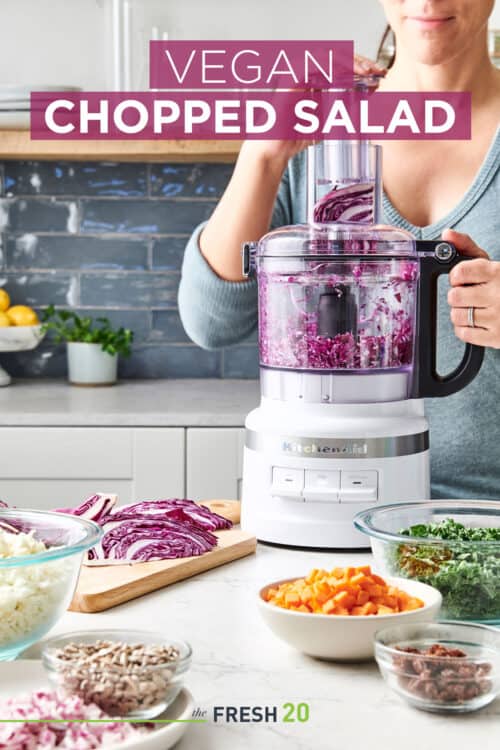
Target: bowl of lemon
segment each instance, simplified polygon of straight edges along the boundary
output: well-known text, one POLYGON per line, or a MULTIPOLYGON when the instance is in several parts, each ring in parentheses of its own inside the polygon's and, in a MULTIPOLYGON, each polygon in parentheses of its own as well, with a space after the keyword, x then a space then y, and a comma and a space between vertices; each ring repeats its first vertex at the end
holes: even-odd
MULTIPOLYGON (((36 312, 31 307, 24 305, 12 305, 10 297, 5 289, 0 288, 0 352, 11 352, 33 350, 41 342, 45 334, 36 312)), ((0 386, 8 385, 11 381, 10 375, 0 366, 0 386)))

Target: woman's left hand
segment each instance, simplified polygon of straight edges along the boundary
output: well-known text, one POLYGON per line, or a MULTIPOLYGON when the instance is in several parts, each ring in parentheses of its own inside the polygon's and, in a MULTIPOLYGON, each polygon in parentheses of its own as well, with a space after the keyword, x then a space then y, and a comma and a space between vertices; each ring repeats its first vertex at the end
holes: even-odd
POLYGON ((500 348, 500 262, 491 261, 487 252, 482 249, 466 234, 447 229, 442 234, 443 240, 454 244, 460 253, 474 258, 455 265, 449 275, 450 283, 452 287, 448 293, 448 302, 451 308, 450 313, 456 336, 464 342, 494 348, 500 348), (469 308, 473 308, 474 327, 469 326, 469 308))

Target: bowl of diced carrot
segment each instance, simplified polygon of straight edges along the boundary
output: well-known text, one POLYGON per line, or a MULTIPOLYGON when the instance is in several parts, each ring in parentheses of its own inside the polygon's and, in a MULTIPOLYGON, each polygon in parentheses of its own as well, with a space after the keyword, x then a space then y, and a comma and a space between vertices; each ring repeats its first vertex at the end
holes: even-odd
POLYGON ((434 620, 440 609, 442 598, 438 590, 426 584, 402 578, 382 578, 371 570, 369 565, 355 567, 335 568, 330 571, 314 569, 305 577, 286 579, 266 585, 259 591, 259 608, 265 622, 276 636, 298 650, 314 657, 342 661, 355 661, 373 658, 375 633, 387 626, 424 622, 434 620))

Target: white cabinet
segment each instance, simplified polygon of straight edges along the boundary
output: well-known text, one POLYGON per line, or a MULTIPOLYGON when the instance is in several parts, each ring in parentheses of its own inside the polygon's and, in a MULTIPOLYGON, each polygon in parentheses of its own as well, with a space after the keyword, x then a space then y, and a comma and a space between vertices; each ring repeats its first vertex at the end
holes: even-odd
POLYGON ((122 502, 148 498, 171 497, 185 497, 185 432, 184 428, 74 427, 0 427, 0 498, 10 505, 47 509, 74 506, 95 491, 116 492, 122 502))
POLYGON ((244 437, 245 432, 244 428, 188 428, 186 443, 186 487, 187 497, 197 500, 202 498, 213 499, 239 499, 241 490, 244 437))
POLYGON ((11 505, 44 509, 75 506, 93 492, 112 492, 118 494, 121 502, 160 497, 239 499, 241 487, 244 434, 244 428, 122 427, 1 427, 0 432, 0 499, 11 505))

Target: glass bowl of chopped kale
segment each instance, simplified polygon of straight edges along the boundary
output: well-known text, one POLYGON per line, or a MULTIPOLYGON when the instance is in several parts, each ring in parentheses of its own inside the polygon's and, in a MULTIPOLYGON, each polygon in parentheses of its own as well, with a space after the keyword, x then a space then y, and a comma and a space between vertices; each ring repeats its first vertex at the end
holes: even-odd
POLYGON ((440 618, 466 620, 500 625, 500 501, 436 501, 385 505, 365 510, 357 515, 354 522, 357 529, 370 536, 376 569, 382 574, 414 579, 435 587, 442 593, 443 601, 440 618))

